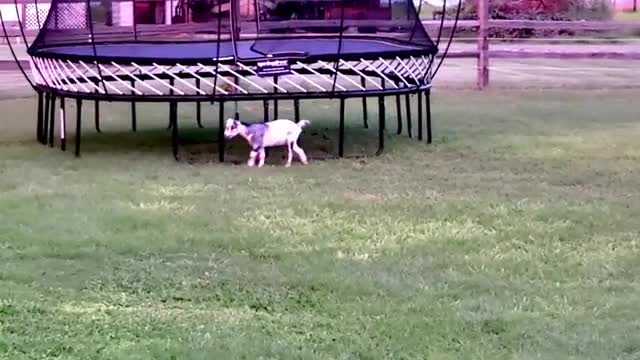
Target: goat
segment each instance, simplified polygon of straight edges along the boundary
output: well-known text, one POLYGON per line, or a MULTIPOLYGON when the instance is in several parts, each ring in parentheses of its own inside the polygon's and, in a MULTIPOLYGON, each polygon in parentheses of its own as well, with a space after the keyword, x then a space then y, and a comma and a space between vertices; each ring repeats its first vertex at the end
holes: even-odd
POLYGON ((251 148, 251 150, 247 164, 250 168, 255 165, 256 157, 258 157, 258 167, 263 167, 265 159, 265 148, 270 147, 286 145, 288 150, 288 158, 285 167, 290 167, 294 152, 305 166, 308 162, 307 157, 303 149, 298 146, 297 141, 304 127, 312 123, 308 120, 302 120, 297 123, 287 119, 280 119, 265 123, 258 123, 248 124, 232 118, 226 119, 224 134, 225 138, 230 139, 238 135, 242 136, 248 143, 251 148))

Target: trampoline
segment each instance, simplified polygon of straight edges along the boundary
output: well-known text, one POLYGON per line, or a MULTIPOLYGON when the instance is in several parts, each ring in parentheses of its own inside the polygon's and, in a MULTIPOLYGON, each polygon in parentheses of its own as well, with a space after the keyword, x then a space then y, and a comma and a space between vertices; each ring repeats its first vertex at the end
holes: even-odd
MULTIPOLYGON (((219 104, 218 159, 224 161, 225 140, 223 134, 226 103, 237 105, 240 101, 262 101, 265 122, 279 117, 278 102, 293 101, 295 121, 299 121, 301 102, 307 99, 333 99, 339 103, 339 122, 338 157, 344 156, 345 102, 352 98, 362 102, 364 128, 369 128, 367 98, 378 98, 378 155, 383 151, 386 122, 385 98, 391 96, 396 98, 397 134, 403 133, 401 96, 405 97, 404 108, 407 135, 414 137, 411 114, 417 97, 417 139, 423 141, 425 124, 427 144, 432 142, 430 94, 433 80, 448 51, 460 10, 460 3, 444 53, 439 51, 445 17, 441 18, 435 42, 427 32, 419 16, 422 2, 417 7, 412 0, 52 0, 46 18, 40 9, 39 0, 35 0, 35 20, 41 31, 28 47, 30 75, 21 65, 11 48, 18 65, 38 96, 36 135, 39 142, 53 147, 56 127, 62 149, 66 150, 66 127, 65 100, 76 100, 75 154, 79 157, 82 124, 81 113, 83 102, 93 101, 96 128, 100 132, 100 101, 131 103, 131 128, 137 130, 136 102, 163 102, 168 104, 173 156, 177 159, 179 142, 177 111, 178 104, 195 104, 197 125, 202 128, 201 107, 215 103, 219 104), (146 11, 154 3, 153 11, 146 11)), ((1 17, 4 35, 8 39, 4 21, 1 17)), ((22 23, 20 29, 26 43, 22 23)))
POLYGON ((431 44, 421 47, 407 43, 395 42, 383 39, 367 39, 347 38, 339 39, 315 38, 311 40, 307 38, 292 39, 273 39, 263 40, 258 43, 251 40, 239 40, 235 44, 230 41, 221 42, 219 48, 215 42, 171 43, 139 43, 87 44, 66 46, 42 47, 31 51, 32 56, 54 59, 94 61, 105 62, 132 59, 139 63, 158 62, 162 63, 179 61, 186 64, 197 63, 209 63, 217 59, 227 59, 235 56, 239 59, 246 61, 257 61, 268 58, 277 57, 283 57, 310 60, 333 60, 339 50, 342 59, 353 58, 384 56, 388 54, 401 57, 420 56, 435 54, 437 50, 435 46, 431 44))

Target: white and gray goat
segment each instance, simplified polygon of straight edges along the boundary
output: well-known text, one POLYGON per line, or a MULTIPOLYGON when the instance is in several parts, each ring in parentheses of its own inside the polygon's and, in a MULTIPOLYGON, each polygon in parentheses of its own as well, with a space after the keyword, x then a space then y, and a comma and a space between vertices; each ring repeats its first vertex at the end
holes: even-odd
POLYGON ((256 123, 248 124, 232 118, 226 119, 224 135, 226 139, 230 139, 238 135, 244 138, 248 143, 251 149, 247 165, 251 167, 255 165, 256 157, 258 157, 258 167, 263 167, 265 159, 265 148, 270 147, 286 145, 288 150, 288 158, 285 167, 290 167, 294 152, 303 164, 309 164, 304 150, 296 143, 304 127, 311 123, 307 120, 302 120, 297 123, 287 119, 280 119, 264 123, 256 123))

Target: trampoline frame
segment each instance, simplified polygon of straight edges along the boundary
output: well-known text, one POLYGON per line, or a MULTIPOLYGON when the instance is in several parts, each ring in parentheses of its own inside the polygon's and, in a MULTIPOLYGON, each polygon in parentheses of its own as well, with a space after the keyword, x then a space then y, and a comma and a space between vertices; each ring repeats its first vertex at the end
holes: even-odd
MULTIPOLYGON (((401 96, 405 96, 407 135, 413 138, 410 96, 417 96, 418 131, 417 138, 420 142, 424 139, 423 129, 426 128, 426 143, 432 143, 431 94, 432 80, 447 55, 459 16, 461 5, 459 1, 453 28, 444 52, 434 70, 433 68, 442 34, 444 15, 441 19, 434 51, 417 50, 405 56, 342 56, 341 49, 344 40, 351 37, 343 35, 344 5, 342 10, 337 54, 301 57, 289 56, 269 56, 267 61, 286 60, 290 72, 283 78, 299 91, 288 91, 279 80, 281 75, 274 75, 267 81, 270 91, 250 80, 254 77, 263 77, 256 73, 257 63, 266 59, 240 59, 237 52, 238 34, 230 33, 234 57, 219 58, 221 39, 221 21, 218 20, 218 38, 216 42, 202 41, 216 44, 218 57, 207 62, 199 61, 195 64, 187 59, 179 62, 174 59, 159 60, 154 62, 132 60, 128 62, 113 58, 97 56, 96 42, 90 41, 94 56, 49 54, 29 46, 32 81, 20 63, 9 40, 10 51, 23 75, 38 95, 36 139, 44 145, 54 146, 54 130, 56 125, 55 106, 59 98, 59 134, 61 150, 66 150, 66 126, 65 99, 76 99, 75 155, 80 156, 81 134, 81 118, 83 101, 94 101, 95 129, 100 132, 100 102, 131 102, 132 131, 137 131, 136 102, 169 103, 169 126, 173 156, 178 161, 179 133, 177 109, 179 103, 195 103, 197 125, 202 128, 201 107, 203 102, 219 103, 218 145, 218 160, 224 162, 224 108, 226 103, 246 101, 263 101, 265 123, 270 120, 269 101, 274 102, 273 119, 278 118, 278 101, 293 100, 296 121, 300 121, 300 101, 307 99, 338 99, 340 104, 339 120, 338 157, 344 157, 345 102, 349 99, 362 98, 364 128, 369 128, 367 99, 373 97, 378 100, 378 156, 384 151, 384 136, 386 129, 386 96, 396 96, 397 134, 403 133, 401 96), (311 83, 313 91, 296 84, 285 77, 292 74, 303 81, 311 83), (175 86, 176 80, 194 92, 188 93, 175 86), (219 79, 236 91, 231 92, 221 89, 219 79), (310 80, 311 75, 324 80, 325 87, 310 80), (354 89, 348 88, 338 82, 338 78, 346 79, 354 89), (149 85, 151 80, 162 85, 162 90, 149 85), (336 62, 333 67, 328 63, 331 58, 336 62), (427 117, 423 127, 423 110, 427 117), (176 66, 180 71, 172 71, 176 66)), ((231 28, 236 30, 237 20, 232 5, 229 13, 231 28)), ((9 39, 4 21, 0 12, 4 36, 9 39)), ((418 16, 413 26, 423 26, 418 16)), ((93 25, 89 14, 89 28, 93 35, 93 25)), ((369 36, 360 39, 375 40, 380 37, 369 36)), ((21 22, 21 34, 27 45, 21 22)), ((42 24, 37 40, 42 34, 42 24)), ((417 9, 419 14, 423 1, 417 9)), ((446 10, 446 0, 442 10, 446 10)))

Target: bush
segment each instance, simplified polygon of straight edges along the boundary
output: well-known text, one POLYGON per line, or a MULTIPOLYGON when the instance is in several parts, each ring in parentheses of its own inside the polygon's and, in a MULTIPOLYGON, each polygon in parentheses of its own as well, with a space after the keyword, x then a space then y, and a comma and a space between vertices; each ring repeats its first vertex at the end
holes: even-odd
MULTIPOLYGON (((493 19, 519 20, 608 20, 613 18, 613 10, 609 0, 489 0, 489 16, 493 19)), ((555 35, 566 33, 566 31, 556 31, 552 30, 536 31, 529 29, 491 29, 489 35, 493 37, 534 37, 555 35)), ((468 20, 477 19, 478 0, 465 0, 460 11, 460 20, 468 20)), ((447 9, 446 15, 448 19, 455 19, 456 7, 447 9)))

